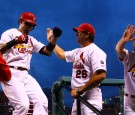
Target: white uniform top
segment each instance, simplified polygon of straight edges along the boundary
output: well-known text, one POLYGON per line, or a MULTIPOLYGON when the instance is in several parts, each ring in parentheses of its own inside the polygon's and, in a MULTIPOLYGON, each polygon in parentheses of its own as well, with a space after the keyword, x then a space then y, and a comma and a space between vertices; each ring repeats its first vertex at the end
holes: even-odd
MULTIPOLYGON (((17 66, 25 68, 29 70, 30 68, 30 63, 32 56, 32 52, 36 52, 38 53, 40 49, 44 46, 46 46, 40 42, 39 42, 33 37, 29 35, 28 36, 28 42, 27 44, 23 43, 25 44, 18 44, 14 46, 5 53, 4 54, 3 56, 6 61, 8 65, 13 66, 17 66)), ((5 43, 11 41, 11 40, 17 38, 15 37, 19 36, 23 34, 15 28, 11 28, 13 29, 10 29, 6 31, 3 34, 2 32, 0 43, 5 43)))
POLYGON ((124 75, 125 85, 125 89, 124 87, 125 93, 127 93, 133 95, 135 95, 135 52, 134 51, 132 52, 128 52, 130 51, 126 50, 126 54, 123 60, 124 70, 124 75))
POLYGON ((104 51, 103 51, 97 46, 93 43, 91 43, 91 44, 87 46, 82 48, 78 48, 74 50, 70 51, 66 51, 65 53, 66 61, 69 62, 73 62, 72 77, 71 84, 72 88, 79 87, 80 87, 86 84, 89 80, 91 75, 95 72, 100 69, 102 69, 106 71, 106 57, 107 57, 104 51))

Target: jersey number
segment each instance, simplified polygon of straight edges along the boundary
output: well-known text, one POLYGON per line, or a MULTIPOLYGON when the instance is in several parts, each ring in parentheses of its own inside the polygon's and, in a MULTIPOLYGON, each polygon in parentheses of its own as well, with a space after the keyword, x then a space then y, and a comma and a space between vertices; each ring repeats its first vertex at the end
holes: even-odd
POLYGON ((87 71, 85 70, 77 70, 76 73, 76 78, 81 78, 82 75, 82 78, 86 78, 87 76, 87 71))

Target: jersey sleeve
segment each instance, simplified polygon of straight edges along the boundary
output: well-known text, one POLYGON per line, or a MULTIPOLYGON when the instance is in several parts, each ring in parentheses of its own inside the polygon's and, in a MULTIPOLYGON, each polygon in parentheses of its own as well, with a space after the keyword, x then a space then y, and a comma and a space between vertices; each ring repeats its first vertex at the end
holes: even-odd
POLYGON ((12 35, 10 35, 9 31, 4 31, 6 32, 3 32, 1 36, 0 43, 6 43, 13 39, 12 35))
POLYGON ((74 49, 76 50, 66 51, 65 52, 65 57, 67 62, 73 62, 76 54, 78 51, 78 49, 74 49))
POLYGON ((33 52, 39 53, 40 49, 44 46, 46 46, 44 44, 36 40, 35 38, 31 37, 30 38, 31 40, 30 41, 33 47, 33 52))
POLYGON ((128 63, 129 59, 129 55, 130 57, 129 52, 128 50, 124 50, 126 51, 126 55, 124 56, 123 60, 119 60, 122 61, 124 63, 128 63))
POLYGON ((95 72, 100 69, 102 69, 106 71, 107 71, 106 66, 106 58, 107 58, 106 54, 102 51, 94 51, 92 52, 90 58, 91 56, 90 60, 91 59, 92 68, 93 72, 95 72))

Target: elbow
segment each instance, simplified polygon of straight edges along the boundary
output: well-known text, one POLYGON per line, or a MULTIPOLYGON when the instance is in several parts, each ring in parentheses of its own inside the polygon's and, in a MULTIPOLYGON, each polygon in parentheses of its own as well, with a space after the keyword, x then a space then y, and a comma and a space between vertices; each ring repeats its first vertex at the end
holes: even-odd
POLYGON ((98 70, 97 69, 96 74, 100 76, 100 79, 101 81, 105 79, 106 77, 106 71, 101 69, 102 70, 98 70))
POLYGON ((124 47, 120 47, 119 45, 116 45, 115 50, 118 54, 122 54, 120 53, 124 52, 124 47))
POLYGON ((104 73, 102 77, 103 80, 106 79, 106 73, 104 73))
POLYGON ((102 80, 106 79, 106 73, 101 73, 100 76, 102 77, 100 77, 102 80))
POLYGON ((100 74, 101 78, 100 76, 101 80, 102 82, 105 78, 106 80, 106 72, 103 72, 100 74))

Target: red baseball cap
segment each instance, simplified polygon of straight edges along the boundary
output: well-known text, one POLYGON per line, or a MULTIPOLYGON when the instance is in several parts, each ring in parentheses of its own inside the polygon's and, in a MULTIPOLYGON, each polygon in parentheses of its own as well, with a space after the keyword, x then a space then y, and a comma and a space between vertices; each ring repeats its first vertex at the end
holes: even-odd
POLYGON ((79 29, 79 31, 84 31, 89 33, 94 36, 95 35, 95 31, 94 27, 90 24, 86 23, 81 24, 79 27, 77 27, 73 28, 73 29, 76 33, 79 29))

